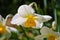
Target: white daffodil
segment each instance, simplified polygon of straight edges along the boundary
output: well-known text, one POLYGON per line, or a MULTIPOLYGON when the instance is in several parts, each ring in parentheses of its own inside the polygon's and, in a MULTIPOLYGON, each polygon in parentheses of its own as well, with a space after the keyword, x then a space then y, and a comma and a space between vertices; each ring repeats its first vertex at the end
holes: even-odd
POLYGON ((18 33, 19 33, 17 29, 13 27, 9 26, 11 25, 13 25, 9 22, 10 25, 7 25, 7 21, 8 21, 12 21, 7 19, 14 17, 13 16, 12 14, 8 14, 5 19, 5 25, 10 27, 7 27, 7 29, 13 32, 18 33))
POLYGON ((4 18, 0 15, 0 34, 2 34, 2 37, 1 35, 0 40, 4 40, 5 38, 9 38, 11 35, 11 31, 16 32, 17 32, 17 29, 10 27, 6 26, 5 23, 5 22, 4 18))
POLYGON ((40 29, 41 35, 36 36, 35 39, 36 40, 44 40, 44 38, 47 38, 47 40, 60 40, 60 33, 56 32, 55 32, 51 29, 50 29, 47 27, 42 27, 41 31, 40 29))
POLYGON ((41 28, 43 24, 43 22, 45 22, 51 19, 53 17, 46 15, 40 15, 35 13, 34 9, 30 6, 26 5, 23 5, 19 7, 18 10, 17 14, 12 18, 11 22, 12 24, 23 25, 24 27, 28 27, 29 29, 29 27, 34 28, 41 28))

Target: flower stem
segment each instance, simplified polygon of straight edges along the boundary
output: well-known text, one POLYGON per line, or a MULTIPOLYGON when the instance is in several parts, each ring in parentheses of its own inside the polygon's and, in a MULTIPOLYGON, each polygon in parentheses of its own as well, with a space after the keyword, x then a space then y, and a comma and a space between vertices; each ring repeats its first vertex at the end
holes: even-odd
POLYGON ((36 2, 33 2, 28 5, 32 7, 34 4, 35 10, 36 8, 37 13, 43 13, 42 8, 41 10, 40 5, 38 9, 37 5, 38 6, 36 2))
MULTIPOLYGON (((54 17, 56 25, 57 28, 57 11, 55 7, 54 12, 54 17)), ((58 29, 57 29, 58 31, 60 30, 58 29)))
POLYGON ((46 13, 47 9, 47 0, 44 0, 44 12, 46 15, 47 11, 46 13))
POLYGON ((25 29, 20 25, 21 28, 24 33, 24 34, 27 38, 27 40, 29 40, 29 38, 26 34, 25 29))
POLYGON ((56 25, 57 29, 56 29, 59 33, 59 27, 57 27, 57 13, 56 4, 56 0, 54 1, 52 0, 52 6, 54 13, 54 18, 56 25))

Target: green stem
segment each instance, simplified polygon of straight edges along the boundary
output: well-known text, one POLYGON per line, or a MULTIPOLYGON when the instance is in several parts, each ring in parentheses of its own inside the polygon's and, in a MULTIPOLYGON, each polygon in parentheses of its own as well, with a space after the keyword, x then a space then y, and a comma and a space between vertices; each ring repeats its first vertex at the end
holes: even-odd
MULTIPOLYGON (((54 12, 54 17, 56 25, 57 28, 57 11, 55 7, 54 12)), ((59 31, 59 26, 57 30, 59 31)))
POLYGON ((47 9, 47 0, 44 0, 44 12, 46 15, 47 11, 46 13, 47 9))
POLYGON ((52 2, 51 2, 54 13, 54 18, 56 25, 58 33, 59 31, 59 27, 57 27, 57 14, 56 5, 56 1, 52 0, 52 2))
POLYGON ((26 34, 25 29, 20 25, 21 28, 24 33, 24 34, 27 38, 29 40, 29 38, 26 34))
POLYGON ((43 13, 42 9, 40 8, 40 6, 37 5, 37 3, 36 2, 32 2, 31 4, 29 4, 29 6, 33 6, 34 5, 37 12, 37 13, 43 13), (39 7, 39 9, 38 8, 39 7), (38 6, 38 7, 37 7, 38 6))
POLYGON ((57 12, 55 7, 54 11, 54 15, 55 21, 57 24, 57 12))

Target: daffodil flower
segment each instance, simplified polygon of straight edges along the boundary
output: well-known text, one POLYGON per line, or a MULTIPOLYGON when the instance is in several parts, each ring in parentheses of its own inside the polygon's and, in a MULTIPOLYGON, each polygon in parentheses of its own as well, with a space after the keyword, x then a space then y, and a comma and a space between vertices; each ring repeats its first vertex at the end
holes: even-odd
POLYGON ((36 40, 44 40, 44 38, 47 38, 47 40, 60 40, 60 33, 56 32, 55 32, 51 29, 50 29, 47 27, 42 27, 41 31, 40 29, 41 35, 36 36, 35 39, 36 40))
POLYGON ((42 15, 36 14, 34 10, 31 6, 27 5, 21 5, 18 9, 18 11, 16 15, 12 18, 11 23, 13 24, 17 24, 18 26, 21 25, 28 28, 41 28, 43 24, 43 22, 45 22, 51 19, 53 17, 46 15, 42 15))
MULTIPOLYGON (((10 27, 7 27, 8 30, 16 33, 19 33, 17 29, 13 27, 10 26, 10 25, 12 25, 11 23, 9 26, 10 27)), ((12 14, 8 14, 5 19, 5 25, 8 26, 7 24, 7 21, 11 21, 9 20, 8 19, 8 18, 12 18, 14 16, 12 14)))
POLYGON ((0 14, 0 33, 2 36, 1 35, 0 40, 4 40, 5 38, 9 38, 11 35, 11 31, 16 32, 17 32, 17 29, 10 27, 6 26, 5 24, 5 20, 0 14))

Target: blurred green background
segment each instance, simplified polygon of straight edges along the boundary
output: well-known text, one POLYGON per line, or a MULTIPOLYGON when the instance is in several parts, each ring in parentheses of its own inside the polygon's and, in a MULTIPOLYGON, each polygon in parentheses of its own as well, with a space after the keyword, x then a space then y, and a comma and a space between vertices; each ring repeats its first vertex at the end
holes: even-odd
MULTIPOLYGON (((17 10, 19 6, 25 4, 29 4, 33 2, 36 2, 38 6, 40 12, 40 8, 44 11, 44 0, 0 0, 0 14, 5 17, 7 14, 13 14, 17 13, 17 10)), ((46 0, 47 2, 46 1, 47 5, 47 11, 46 15, 47 14, 53 16, 53 14, 52 5, 50 5, 55 3, 50 2, 53 0, 46 0)), ((59 0, 56 1, 58 8, 59 10, 59 0)), ((39 13, 42 14, 46 14, 45 13, 39 13)))

